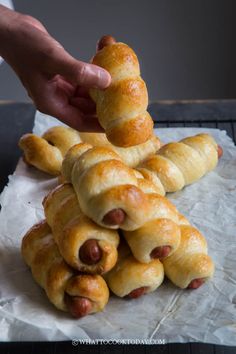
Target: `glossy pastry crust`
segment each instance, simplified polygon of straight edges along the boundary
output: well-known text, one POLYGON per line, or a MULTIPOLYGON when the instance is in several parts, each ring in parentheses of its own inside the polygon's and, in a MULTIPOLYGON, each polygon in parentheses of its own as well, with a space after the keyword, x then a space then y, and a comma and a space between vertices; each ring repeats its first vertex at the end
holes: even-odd
POLYGON ((152 206, 152 212, 150 215, 150 220, 138 229, 133 231, 123 231, 123 234, 136 260, 148 264, 153 259, 160 259, 164 266, 166 275, 173 283, 182 288, 190 288, 195 289, 202 285, 207 280, 213 276, 214 270, 214 264, 211 258, 207 254, 207 243, 203 236, 196 228, 192 227, 184 215, 180 214, 174 205, 166 198, 156 193, 157 188, 151 181, 140 178, 139 183, 140 188, 146 193, 152 206))
POLYGON ((178 248, 173 254, 166 258, 162 261, 164 266, 165 274, 175 285, 181 288, 187 288, 192 281, 196 279, 201 279, 205 281, 212 277, 214 273, 214 264, 211 258, 207 253, 207 244, 206 240, 200 232, 195 228, 189 225, 183 225, 183 223, 180 227, 181 231, 181 239, 180 244, 178 248))
POLYGON ((169 256, 176 251, 180 243, 179 213, 174 205, 166 198, 158 194, 158 188, 150 181, 143 178, 138 179, 139 186, 147 196, 149 202, 151 206, 151 211, 147 222, 139 228, 133 231, 124 231, 122 232, 134 256, 139 262, 148 263, 154 259, 153 251, 163 247, 169 247, 168 257, 169 256))
POLYGON ((214 139, 209 134, 200 134, 183 139, 179 142, 175 142, 164 145, 156 154, 149 157, 142 163, 140 165, 138 169, 143 175, 146 178, 157 184, 160 188, 160 192, 163 196, 167 192, 174 192, 180 190, 185 186, 194 182, 216 167, 218 160, 218 147, 214 139))
POLYGON ((78 144, 81 140, 78 132, 71 128, 62 126, 56 126, 49 129, 40 137, 34 134, 26 134, 21 137, 19 141, 19 147, 23 150, 24 154, 24 158, 27 163, 51 175, 55 175, 56 176, 60 174, 62 161, 65 154, 73 145, 78 144))
POLYGON ((150 205, 145 194, 138 186, 138 180, 133 169, 126 166, 115 152, 105 147, 97 147, 91 148, 86 144, 87 151, 82 153, 84 145, 79 144, 68 151, 62 165, 62 175, 73 184, 82 211, 95 222, 101 226, 109 228, 130 230, 135 229, 142 225, 148 217, 150 210, 150 205), (117 210, 122 211, 123 215, 122 222, 115 222, 108 224, 106 221, 106 217, 109 213, 117 210))
POLYGON ((111 149, 117 153, 125 164, 130 167, 136 167, 141 163, 149 156, 156 153, 160 149, 161 145, 159 138, 154 135, 148 140, 145 143, 125 148, 116 146, 110 143, 106 137, 106 135, 102 133, 80 133, 80 137, 82 141, 96 147, 97 146, 102 146, 107 147, 111 149))
POLYGON ((146 86, 140 75, 140 69, 137 57, 133 50, 128 45, 118 42, 106 46, 99 50, 93 58, 92 63, 102 67, 110 73, 112 81, 109 87, 104 90, 91 89, 90 94, 96 105, 97 114, 100 124, 105 130, 107 138, 112 144, 123 147, 128 147, 144 143, 153 135, 153 123, 152 119, 147 111, 148 99, 148 95, 146 86))
POLYGON ((80 271, 93 274, 100 274, 109 271, 115 264, 117 260, 117 249, 119 242, 119 236, 117 231, 103 228, 96 224, 82 213, 75 193, 71 184, 67 183, 57 187, 49 193, 43 202, 46 219, 52 230, 53 236, 62 256, 70 266, 80 271), (98 250, 94 250, 94 246, 88 245, 85 250, 83 246, 90 240, 93 240, 98 250), (91 260, 87 260, 88 256, 94 257, 94 251, 99 252, 100 256, 95 255, 95 261, 91 260), (92 248, 90 251, 88 247, 92 248))
POLYGON ((51 303, 53 303, 59 310, 68 311, 68 308, 65 297, 84 299, 88 301, 91 305, 87 314, 102 311, 109 299, 109 291, 103 278, 98 275, 94 275, 78 274, 67 265, 60 254, 52 236, 50 228, 45 220, 33 226, 28 232, 27 232, 22 241, 21 253, 24 259, 27 264, 31 269, 33 276, 36 281, 45 291, 51 303))
POLYGON ((164 277, 164 270, 162 264, 159 260, 153 260, 147 264, 138 262, 133 256, 123 241, 119 248, 119 256, 118 261, 115 267, 109 272, 105 275, 105 279, 111 291, 116 295, 120 297, 128 296, 139 289, 144 289, 143 294, 149 293, 154 291, 162 284, 164 277))

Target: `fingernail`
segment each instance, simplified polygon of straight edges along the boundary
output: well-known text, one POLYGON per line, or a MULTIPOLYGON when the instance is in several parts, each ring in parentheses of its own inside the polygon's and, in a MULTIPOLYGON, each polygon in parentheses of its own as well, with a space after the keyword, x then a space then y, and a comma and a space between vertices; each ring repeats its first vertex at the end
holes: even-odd
POLYGON ((109 73, 106 71, 102 69, 99 69, 99 78, 97 83, 96 88, 104 89, 109 86, 111 81, 111 77, 109 73))

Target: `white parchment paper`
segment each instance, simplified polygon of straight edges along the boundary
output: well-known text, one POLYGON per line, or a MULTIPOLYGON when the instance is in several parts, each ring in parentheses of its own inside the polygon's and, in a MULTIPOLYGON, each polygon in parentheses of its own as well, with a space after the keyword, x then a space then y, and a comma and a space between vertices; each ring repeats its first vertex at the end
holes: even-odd
MULTIPOLYGON (((224 154, 216 169, 196 183, 179 192, 168 196, 176 205, 181 213, 186 215, 193 225, 200 229, 208 240, 209 252, 215 262, 216 270, 213 280, 196 290, 180 290, 166 280, 162 286, 153 293, 131 301, 111 297, 104 312, 78 320, 72 319, 68 315, 57 310, 50 304, 43 291, 34 281, 20 254, 20 246, 22 237, 29 227, 43 218, 42 200, 48 191, 56 185, 56 179, 50 178, 45 174, 28 167, 20 160, 15 173, 9 177, 9 182, 0 197, 2 208, 0 217, 0 341, 24 341, 84 339, 154 339, 169 342, 181 342, 198 341, 228 345, 236 345, 236 148, 226 132, 214 129, 188 128, 167 128, 156 131, 164 143, 201 132, 210 132, 224 149, 224 154)), ((39 135, 49 127, 59 123, 52 119, 47 119, 41 114, 37 114, 34 130, 39 135)))

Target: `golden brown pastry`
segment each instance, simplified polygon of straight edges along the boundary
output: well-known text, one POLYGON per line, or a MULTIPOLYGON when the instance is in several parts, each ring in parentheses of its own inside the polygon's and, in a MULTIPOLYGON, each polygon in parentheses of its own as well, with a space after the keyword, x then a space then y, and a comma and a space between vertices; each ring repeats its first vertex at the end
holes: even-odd
POLYGON ((180 219, 184 219, 184 216, 180 215, 175 206, 166 198, 158 194, 158 188, 150 181, 140 178, 138 180, 140 189, 142 189, 146 194, 151 205, 151 211, 147 222, 139 228, 133 231, 122 231, 123 234, 131 250, 133 255, 139 262, 148 263, 155 259, 163 258, 169 256, 176 251, 180 243, 180 229, 179 225, 180 219))
POLYGON ((117 231, 103 228, 96 224, 82 213, 75 193, 71 184, 67 183, 59 186, 49 193, 43 202, 46 219, 52 230, 53 236, 61 254, 67 263, 72 267, 80 271, 93 274, 100 274, 109 271, 115 264, 117 260, 117 249, 119 242, 119 236, 117 231))
MULTIPOLYGON (((192 234, 197 235, 199 234, 206 245, 206 242, 202 235, 196 229, 191 226, 185 216, 179 213, 174 205, 166 198, 158 194, 158 189, 152 182, 142 178, 139 178, 139 186, 147 195, 152 206, 152 211, 149 221, 138 229, 133 231, 122 231, 123 234, 131 250, 134 257, 139 261, 144 263, 148 263, 153 259, 160 259, 164 262, 169 257, 175 259, 172 255, 174 255, 180 250, 184 232, 186 225, 186 230, 191 230, 192 234)), ((192 278, 189 282, 189 288, 195 288, 201 285, 203 281, 197 278, 192 278)), ((195 269, 200 269, 202 258, 196 258, 194 265, 195 269)), ((210 259, 208 271, 211 272, 213 263, 208 256, 205 258, 210 259)), ((193 269, 191 274, 195 274, 193 269)), ((191 264, 188 269, 188 272, 190 270, 191 264)))
POLYGON ((60 310, 70 312, 74 317, 79 318, 89 314, 98 312, 103 310, 107 303, 109 298, 109 291, 103 278, 98 275, 94 275, 78 274, 67 265, 61 256, 53 239, 50 228, 44 220, 34 226, 27 232, 22 241, 22 254, 25 261, 31 269, 33 276, 36 281, 45 291, 50 301, 60 310))
POLYGON ((164 277, 164 272, 162 263, 158 260, 153 260, 147 264, 141 263, 136 260, 132 255, 127 245, 123 241, 118 250, 119 254, 118 261, 115 267, 109 272, 105 275, 105 279, 111 291, 116 295, 120 297, 137 298, 143 295, 154 291, 160 286, 163 281, 164 277))
POLYGON ((96 147, 92 148, 89 144, 78 144, 70 149, 63 160, 62 169, 62 174, 65 179, 73 184, 82 211, 95 222, 101 226, 115 229, 119 228, 127 230, 132 230, 137 228, 143 224, 148 217, 150 211, 150 207, 146 195, 138 186, 138 180, 133 169, 126 166, 115 152, 105 147, 96 147))
POLYGON ((108 140, 114 145, 124 147, 134 146, 146 142, 153 135, 153 123, 152 119, 147 111, 148 99, 148 95, 146 86, 140 75, 140 69, 137 57, 133 50, 127 45, 123 43, 117 42, 112 38, 112 40, 106 40, 103 36, 98 45, 98 51, 92 60, 93 64, 100 66, 107 70, 111 74, 112 81, 109 87, 104 90, 94 89, 90 89, 90 95, 96 104, 96 108, 98 119, 101 125, 105 130, 108 140))
POLYGON ((178 248, 173 254, 166 258, 162 260, 164 266, 165 274, 175 285, 181 288, 186 288, 195 289, 199 287, 207 280, 213 276, 214 272, 214 263, 210 257, 207 253, 207 243, 205 239, 199 231, 195 228, 189 225, 180 225, 181 231, 181 239, 180 244, 178 248))
POLYGON ((116 152, 120 156, 122 160, 127 166, 131 167, 135 167, 143 161, 149 156, 156 153, 160 149, 161 143, 159 139, 154 135, 148 140, 145 143, 125 148, 112 145, 107 139, 105 134, 101 133, 80 133, 80 137, 83 142, 90 144, 93 146, 104 146, 109 148, 116 152))
POLYGON ((62 161, 64 156, 69 149, 70 148, 81 141, 79 134, 77 131, 71 128, 62 126, 56 126, 49 129, 40 137, 34 134, 26 134, 21 137, 19 141, 19 146, 24 152, 24 156, 25 162, 49 174, 58 176, 60 174, 62 161))
POLYGON ((175 142, 164 145, 156 154, 149 157, 139 166, 138 170, 142 173, 144 177, 150 180, 159 187, 161 195, 165 195, 166 192, 174 192, 182 189, 183 187, 196 181, 208 172, 212 170, 216 167, 218 161, 218 157, 222 155, 218 152, 220 148, 212 137, 208 134, 200 134, 183 139, 179 142, 175 142))
POLYGON ((114 145, 111 144, 108 140, 105 133, 86 132, 79 132, 80 138, 81 138, 81 142, 90 144, 91 145, 95 147, 100 146, 109 146, 112 148, 114 145))

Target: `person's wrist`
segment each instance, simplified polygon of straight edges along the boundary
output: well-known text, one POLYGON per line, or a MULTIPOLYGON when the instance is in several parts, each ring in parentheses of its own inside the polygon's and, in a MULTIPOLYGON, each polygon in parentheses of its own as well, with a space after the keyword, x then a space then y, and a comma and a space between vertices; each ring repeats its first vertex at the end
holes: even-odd
POLYGON ((6 49, 10 40, 11 40, 12 34, 17 31, 17 28, 20 21, 20 17, 22 16, 23 17, 24 16, 20 14, 5 7, 1 5, 0 6, 0 54, 3 58, 5 55, 6 49))

